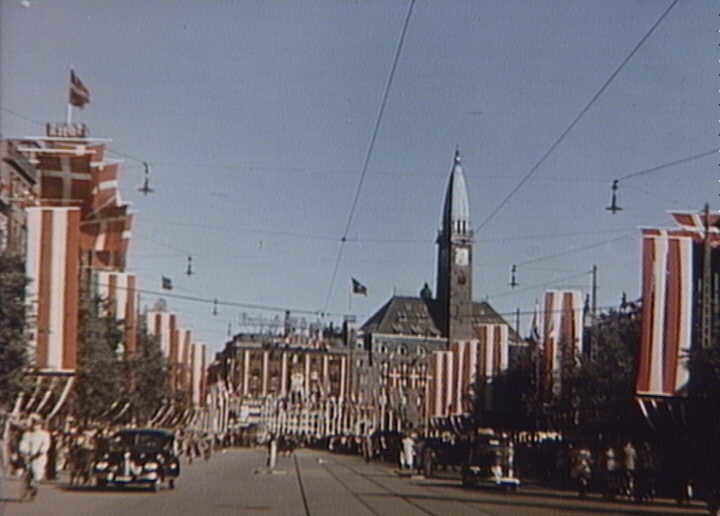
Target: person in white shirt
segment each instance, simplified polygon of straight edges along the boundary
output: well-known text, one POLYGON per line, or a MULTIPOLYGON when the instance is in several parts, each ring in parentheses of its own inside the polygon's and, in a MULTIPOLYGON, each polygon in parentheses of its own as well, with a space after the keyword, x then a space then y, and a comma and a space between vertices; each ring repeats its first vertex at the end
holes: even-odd
POLYGON ((626 495, 630 497, 635 497, 636 494, 635 489, 636 467, 637 457, 637 451, 629 440, 623 448, 624 469, 625 477, 625 485, 626 495))
POLYGON ((401 468, 405 467, 411 471, 413 470, 414 460, 414 450, 415 440, 411 434, 407 434, 402 440, 401 461, 401 468))
POLYGON ((43 428, 41 416, 34 414, 30 416, 30 428, 24 432, 19 444, 19 452, 25 457, 26 463, 32 469, 34 478, 37 483, 45 478, 45 472, 48 456, 47 456, 50 445, 50 435, 48 431, 43 428))

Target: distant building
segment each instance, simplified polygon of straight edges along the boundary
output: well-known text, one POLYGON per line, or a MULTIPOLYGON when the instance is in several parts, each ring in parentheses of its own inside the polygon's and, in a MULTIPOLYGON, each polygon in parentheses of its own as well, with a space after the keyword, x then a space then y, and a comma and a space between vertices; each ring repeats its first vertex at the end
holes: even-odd
POLYGON ((0 252, 9 252, 13 254, 24 256, 26 252, 27 238, 27 214, 24 207, 34 202, 37 195, 38 172, 36 168, 22 153, 17 150, 17 142, 9 140, 0 140, 0 252))
POLYGON ((426 282, 418 297, 394 296, 364 323, 360 330, 371 367, 380 368, 383 385, 380 403, 387 405, 389 414, 382 417, 383 425, 397 426, 393 420, 398 417, 415 425, 419 422, 412 400, 416 400, 425 419, 465 413, 470 409, 467 402, 470 385, 481 377, 489 377, 507 368, 510 345, 520 340, 506 321, 486 302, 473 301, 472 279, 474 234, 470 217, 470 204, 459 151, 456 151, 445 196, 440 231, 437 238, 438 252, 435 297, 426 282))
POLYGON ((220 355, 225 370, 222 375, 230 382, 231 389, 240 396, 246 398, 253 398, 270 396, 295 399, 299 402, 303 400, 318 400, 325 397, 344 399, 348 393, 348 382, 350 365, 348 353, 345 348, 327 349, 293 346, 278 342, 258 342, 238 340, 228 344, 220 355))
MULTIPOLYGON (((287 326, 283 334, 236 334, 216 356, 208 371, 208 382, 211 397, 218 398, 217 428, 230 428, 246 426, 250 424, 262 424, 266 429, 284 433, 310 435, 324 435, 352 432, 356 421, 361 417, 356 399, 352 394, 354 348, 345 345, 344 332, 328 327, 309 334, 297 329, 288 334, 287 326)), ((362 355, 362 349, 356 353, 362 355)))

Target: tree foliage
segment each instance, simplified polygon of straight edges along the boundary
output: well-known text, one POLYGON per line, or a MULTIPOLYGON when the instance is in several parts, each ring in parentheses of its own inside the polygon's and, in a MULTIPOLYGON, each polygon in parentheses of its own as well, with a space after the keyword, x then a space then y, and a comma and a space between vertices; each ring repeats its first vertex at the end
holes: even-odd
POLYGON ((75 387, 74 392, 74 408, 76 417, 85 420, 95 420, 103 418, 111 407, 123 393, 123 379, 120 366, 123 334, 115 318, 105 312, 102 300, 96 297, 87 298, 83 300, 80 312, 78 339, 78 355, 75 387))
POLYGON ((171 396, 168 380, 168 367, 156 336, 149 335, 145 326, 141 325, 134 353, 127 353, 123 345, 125 325, 105 309, 103 300, 94 298, 84 302, 81 310, 77 376, 74 395, 75 416, 84 420, 110 420, 116 422, 127 422, 134 419, 139 422, 146 422, 165 399, 171 396), (129 410, 119 414, 127 403, 129 410))
POLYGON ((126 356, 123 366, 128 380, 126 388, 127 398, 131 405, 131 413, 134 419, 140 422, 147 422, 162 402, 170 396, 168 363, 162 353, 158 337, 149 334, 145 325, 141 323, 135 354, 126 356))
POLYGON ((25 374, 29 365, 28 342, 25 303, 25 290, 29 280, 25 275, 24 262, 17 256, 4 253, 0 255, 0 407, 11 405, 17 394, 23 386, 25 374))
MULTIPOLYGON (((573 356, 568 353, 561 364, 562 379, 550 379, 543 369, 543 356, 540 343, 530 342, 512 356, 507 370, 491 379, 481 378, 474 384, 471 393, 475 416, 481 424, 529 429, 557 424, 560 419, 564 418, 560 425, 580 424, 582 417, 578 414, 606 414, 610 417, 614 408, 631 399, 634 393, 636 366, 635 362, 640 339, 641 324, 639 310, 635 307, 631 309, 610 312, 600 315, 586 336, 586 348, 590 349, 581 356, 573 356)), ((720 350, 717 365, 720 374, 720 350)))
POLYGON ((571 378, 572 385, 579 406, 589 408, 607 406, 616 402, 628 399, 634 395, 637 352, 640 343, 641 327, 639 314, 635 312, 623 312, 612 310, 608 313, 601 315, 596 325, 591 328, 590 340, 592 344, 590 352, 581 358, 578 366, 571 378))
POLYGON ((720 401, 720 336, 716 336, 712 343, 708 348, 704 348, 697 346, 690 353, 688 357, 687 364, 690 374, 691 382, 689 388, 692 395, 698 397, 714 399, 716 401, 720 401))

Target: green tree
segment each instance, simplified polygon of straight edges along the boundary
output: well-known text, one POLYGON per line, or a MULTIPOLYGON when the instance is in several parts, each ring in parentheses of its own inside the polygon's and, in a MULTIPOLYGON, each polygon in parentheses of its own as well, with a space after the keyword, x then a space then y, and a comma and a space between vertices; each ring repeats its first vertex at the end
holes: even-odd
POLYGON ((103 309, 103 301, 96 297, 83 299, 80 314, 78 340, 78 355, 76 377, 74 392, 74 407, 75 415, 82 420, 97 420, 105 417, 113 403, 121 399, 123 393, 124 379, 122 375, 121 359, 123 332, 116 319, 103 309))
POLYGON ((591 330, 592 349, 590 354, 582 357, 573 381, 580 406, 587 407, 604 406, 631 398, 634 394, 635 384, 637 351, 640 343, 641 331, 641 320, 638 311, 624 312, 612 310, 601 315, 597 323, 591 330))
POLYGON ((477 422, 482 426, 501 428, 509 430, 518 429, 530 429, 536 426, 540 401, 540 395, 537 371, 538 358, 537 353, 537 347, 532 343, 526 343, 527 345, 516 349, 510 355, 508 369, 490 378, 481 376, 471 385, 469 397, 473 408, 473 413, 477 422))
MULTIPOLYGON (((609 421, 616 417, 614 411, 633 397, 636 371, 635 361, 640 339, 641 325, 639 308, 625 310, 612 310, 599 316, 592 328, 587 342, 591 345, 591 351, 578 357, 566 354, 562 364, 562 384, 554 390, 543 375, 543 356, 538 344, 530 342, 528 346, 511 356, 509 368, 486 383, 486 378, 479 378, 471 392, 475 416, 482 425, 529 429, 543 427, 570 429, 575 426, 584 424, 588 418, 606 417, 609 421)), ((720 351, 717 352, 717 384, 720 388, 720 351)))
POLYGON ((690 375, 690 383, 689 387, 690 393, 695 397, 711 399, 715 401, 720 401, 720 338, 716 337, 710 347, 704 348, 697 346, 690 352, 687 358, 687 365, 690 375))
POLYGON ((168 364, 162 353, 158 337, 149 334, 143 320, 140 325, 135 352, 124 359, 123 368, 128 380, 126 384, 126 397, 131 403, 130 413, 138 422, 143 423, 148 421, 163 402, 171 398, 168 364))
POLYGON ((25 274, 23 259, 3 252, 0 256, 0 407, 9 408, 23 386, 29 362, 28 345, 25 304, 25 290, 29 281, 25 274))
POLYGON ((561 366, 563 370, 562 386, 559 393, 552 394, 544 408, 548 420, 555 422, 554 426, 568 430, 578 427, 588 428, 588 425, 604 425, 622 418, 634 394, 637 351, 640 343, 641 327, 640 311, 638 307, 624 310, 612 310, 599 316, 597 320, 589 329, 586 342, 590 349, 577 358, 568 357, 561 366))

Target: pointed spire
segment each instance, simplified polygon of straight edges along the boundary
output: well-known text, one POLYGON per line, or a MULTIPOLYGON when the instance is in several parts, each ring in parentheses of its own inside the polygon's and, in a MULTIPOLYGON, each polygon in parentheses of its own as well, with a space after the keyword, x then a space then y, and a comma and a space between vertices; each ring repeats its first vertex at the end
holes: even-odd
POLYGON ((463 172, 459 147, 456 147, 454 158, 445 198, 442 221, 442 232, 448 235, 457 234, 468 234, 472 231, 470 219, 469 201, 465 179, 463 172))

